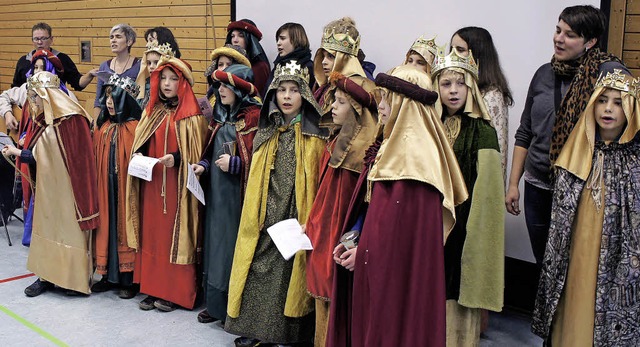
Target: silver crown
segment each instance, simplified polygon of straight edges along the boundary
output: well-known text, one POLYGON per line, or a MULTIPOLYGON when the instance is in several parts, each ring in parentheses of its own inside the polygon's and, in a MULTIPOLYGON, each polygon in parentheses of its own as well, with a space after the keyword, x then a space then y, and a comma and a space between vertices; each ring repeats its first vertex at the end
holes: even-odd
POLYGON ((140 87, 130 78, 126 76, 122 77, 116 74, 110 76, 109 80, 106 84, 115 86, 120 88, 124 90, 135 99, 139 94, 140 87))

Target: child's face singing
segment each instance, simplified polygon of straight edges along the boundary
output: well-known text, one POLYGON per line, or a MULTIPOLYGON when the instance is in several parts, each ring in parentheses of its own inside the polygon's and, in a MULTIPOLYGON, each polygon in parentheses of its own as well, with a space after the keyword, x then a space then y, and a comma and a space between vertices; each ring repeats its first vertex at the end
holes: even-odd
POLYGON ((343 125, 346 121, 349 116, 353 113, 353 109, 348 99, 346 94, 340 89, 336 89, 335 94, 335 100, 332 104, 332 116, 333 122, 337 125, 343 125))
POLYGON ((298 115, 302 107, 302 97, 300 93, 298 83, 291 81, 285 81, 280 83, 276 93, 277 104, 279 108, 282 112, 285 117, 289 116, 289 117, 298 115))
POLYGON ((439 79, 439 91, 441 102, 447 109, 448 115, 453 115, 465 105, 467 96, 468 88, 465 82, 464 75, 454 71, 445 71, 441 75, 439 79))
POLYGON ((598 131, 603 141, 608 142, 616 140, 623 131, 627 122, 622 106, 621 91, 607 88, 598 98, 594 107, 594 112, 595 120, 598 126, 598 131))
POLYGON ((329 52, 323 49, 322 53, 323 55, 322 66, 325 77, 329 77, 330 74, 333 69, 334 64, 335 60, 335 56, 329 52))

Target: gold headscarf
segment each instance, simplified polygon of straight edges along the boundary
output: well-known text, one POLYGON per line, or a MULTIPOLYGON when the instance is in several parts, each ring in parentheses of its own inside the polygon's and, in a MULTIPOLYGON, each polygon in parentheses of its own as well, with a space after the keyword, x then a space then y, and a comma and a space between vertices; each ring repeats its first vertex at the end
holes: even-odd
MULTIPOLYGON (((429 184, 439 190, 443 197, 443 224, 445 239, 451 231, 455 223, 455 207, 467 199, 468 195, 465 183, 454 153, 441 126, 441 122, 434 108, 412 99, 393 90, 389 90, 387 96, 391 109, 389 119, 383 130, 383 141, 367 179, 373 181, 398 180, 415 180, 429 184)), ((427 74, 412 67, 403 65, 395 68, 387 74, 416 85, 423 89, 432 90, 432 84, 427 74)))
POLYGON ((431 65, 433 64, 436 54, 437 56, 438 47, 435 41, 435 37, 428 40, 422 36, 415 40, 411 47, 407 52, 403 64, 407 64, 407 62, 412 52, 414 52, 421 56, 428 64, 429 71, 431 71, 431 65))
POLYGON ((137 99, 143 99, 145 96, 145 88, 147 80, 150 76, 147 65, 148 65, 147 56, 148 53, 153 52, 158 53, 160 57, 167 56, 166 59, 170 57, 175 57, 175 54, 171 47, 169 43, 159 45, 155 42, 149 42, 146 47, 147 49, 143 54, 141 61, 140 69, 138 75, 136 79, 136 84, 141 87, 137 99))
MULTIPOLYGON (((77 114, 85 117, 90 123, 92 119, 83 107, 69 97, 65 92, 60 89, 60 80, 58 76, 47 71, 42 71, 31 76, 27 81, 27 90, 33 90, 43 100, 44 116, 45 121, 48 125, 53 124, 54 120, 59 118, 77 114)), ((35 118, 39 115, 31 115, 35 118)))
MULTIPOLYGON (((490 116, 488 112, 487 107, 473 75, 464 69, 455 67, 451 67, 440 71, 434 75, 436 89, 439 95, 439 79, 444 71, 453 71, 464 74, 465 84, 468 88, 466 101, 463 113, 468 116, 474 118, 481 118, 491 122, 490 116)), ((441 100, 434 105, 438 114, 443 115, 443 111, 444 111, 441 100)))
POLYGON ((625 74, 620 70, 616 69, 613 73, 607 73, 607 76, 601 76, 597 83, 594 92, 564 146, 555 164, 558 167, 562 167, 586 182, 592 169, 595 140, 597 127, 594 109, 599 97, 608 89, 620 90, 622 101, 622 106, 627 122, 626 127, 617 143, 627 143, 632 141, 640 129, 640 117, 636 114, 640 109, 636 95, 637 87, 640 82, 638 79, 632 81, 632 77, 625 74))

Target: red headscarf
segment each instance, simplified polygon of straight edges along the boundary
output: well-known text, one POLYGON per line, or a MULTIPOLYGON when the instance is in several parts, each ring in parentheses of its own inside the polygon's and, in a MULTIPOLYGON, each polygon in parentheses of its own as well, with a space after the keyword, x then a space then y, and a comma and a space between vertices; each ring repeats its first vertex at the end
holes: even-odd
POLYGON ((149 102, 146 109, 147 114, 151 113, 155 105, 159 100, 161 73, 165 68, 169 68, 179 76, 177 96, 178 96, 178 104, 175 113, 175 121, 189 117, 202 114, 196 97, 192 89, 193 81, 193 77, 190 64, 180 59, 166 55, 161 57, 157 67, 151 75, 150 80, 150 90, 151 90, 149 102))

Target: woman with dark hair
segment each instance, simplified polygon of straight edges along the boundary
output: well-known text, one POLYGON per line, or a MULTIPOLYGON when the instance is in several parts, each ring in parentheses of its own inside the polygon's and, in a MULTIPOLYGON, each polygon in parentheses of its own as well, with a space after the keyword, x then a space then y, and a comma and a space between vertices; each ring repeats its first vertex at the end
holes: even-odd
POLYGON ((305 29, 301 24, 289 22, 280 26, 275 35, 276 43, 278 54, 277 58, 273 61, 274 67, 268 79, 267 85, 268 87, 273 79, 275 68, 279 65, 285 66, 290 61, 295 61, 300 65, 307 68, 309 72, 309 88, 312 89, 315 83, 314 68, 314 62, 312 58, 309 42, 305 29))
POLYGON ((254 84, 258 89, 260 96, 264 98, 268 86, 267 81, 269 77, 270 70, 269 61, 263 48, 259 42, 262 38, 262 34, 253 21, 246 19, 241 20, 229 23, 227 27, 227 35, 225 44, 229 44, 242 47, 246 52, 250 62, 254 77, 254 84))
POLYGON ((618 58, 600 50, 601 39, 606 27, 606 17, 600 10, 589 5, 566 7, 560 15, 553 36, 554 54, 550 62, 543 65, 534 74, 529 89, 520 125, 515 135, 515 143, 512 166, 505 201, 507 211, 515 216, 520 213, 519 200, 520 196, 519 182, 524 173, 525 185, 525 216, 534 255, 539 266, 542 264, 550 224, 553 188, 550 168, 577 120, 579 115, 585 108, 592 93, 599 74, 603 72, 612 72, 614 68, 628 71, 618 58))
POLYGON ((181 58, 181 55, 178 44, 171 30, 167 28, 162 26, 158 26, 147 30, 144 34, 144 38, 146 39, 147 43, 152 42, 156 42, 158 46, 163 45, 161 44, 169 43, 173 52, 176 58, 181 58))
POLYGON ((452 36, 450 45, 451 49, 455 48, 461 55, 467 56, 471 50, 479 66, 478 86, 485 102, 491 119, 491 124, 496 130, 500 147, 503 175, 506 180, 506 168, 508 152, 508 107, 513 105, 513 97, 507 81, 500 65, 498 54, 493 42, 491 35, 486 29, 479 27, 465 27, 456 31, 452 36))

